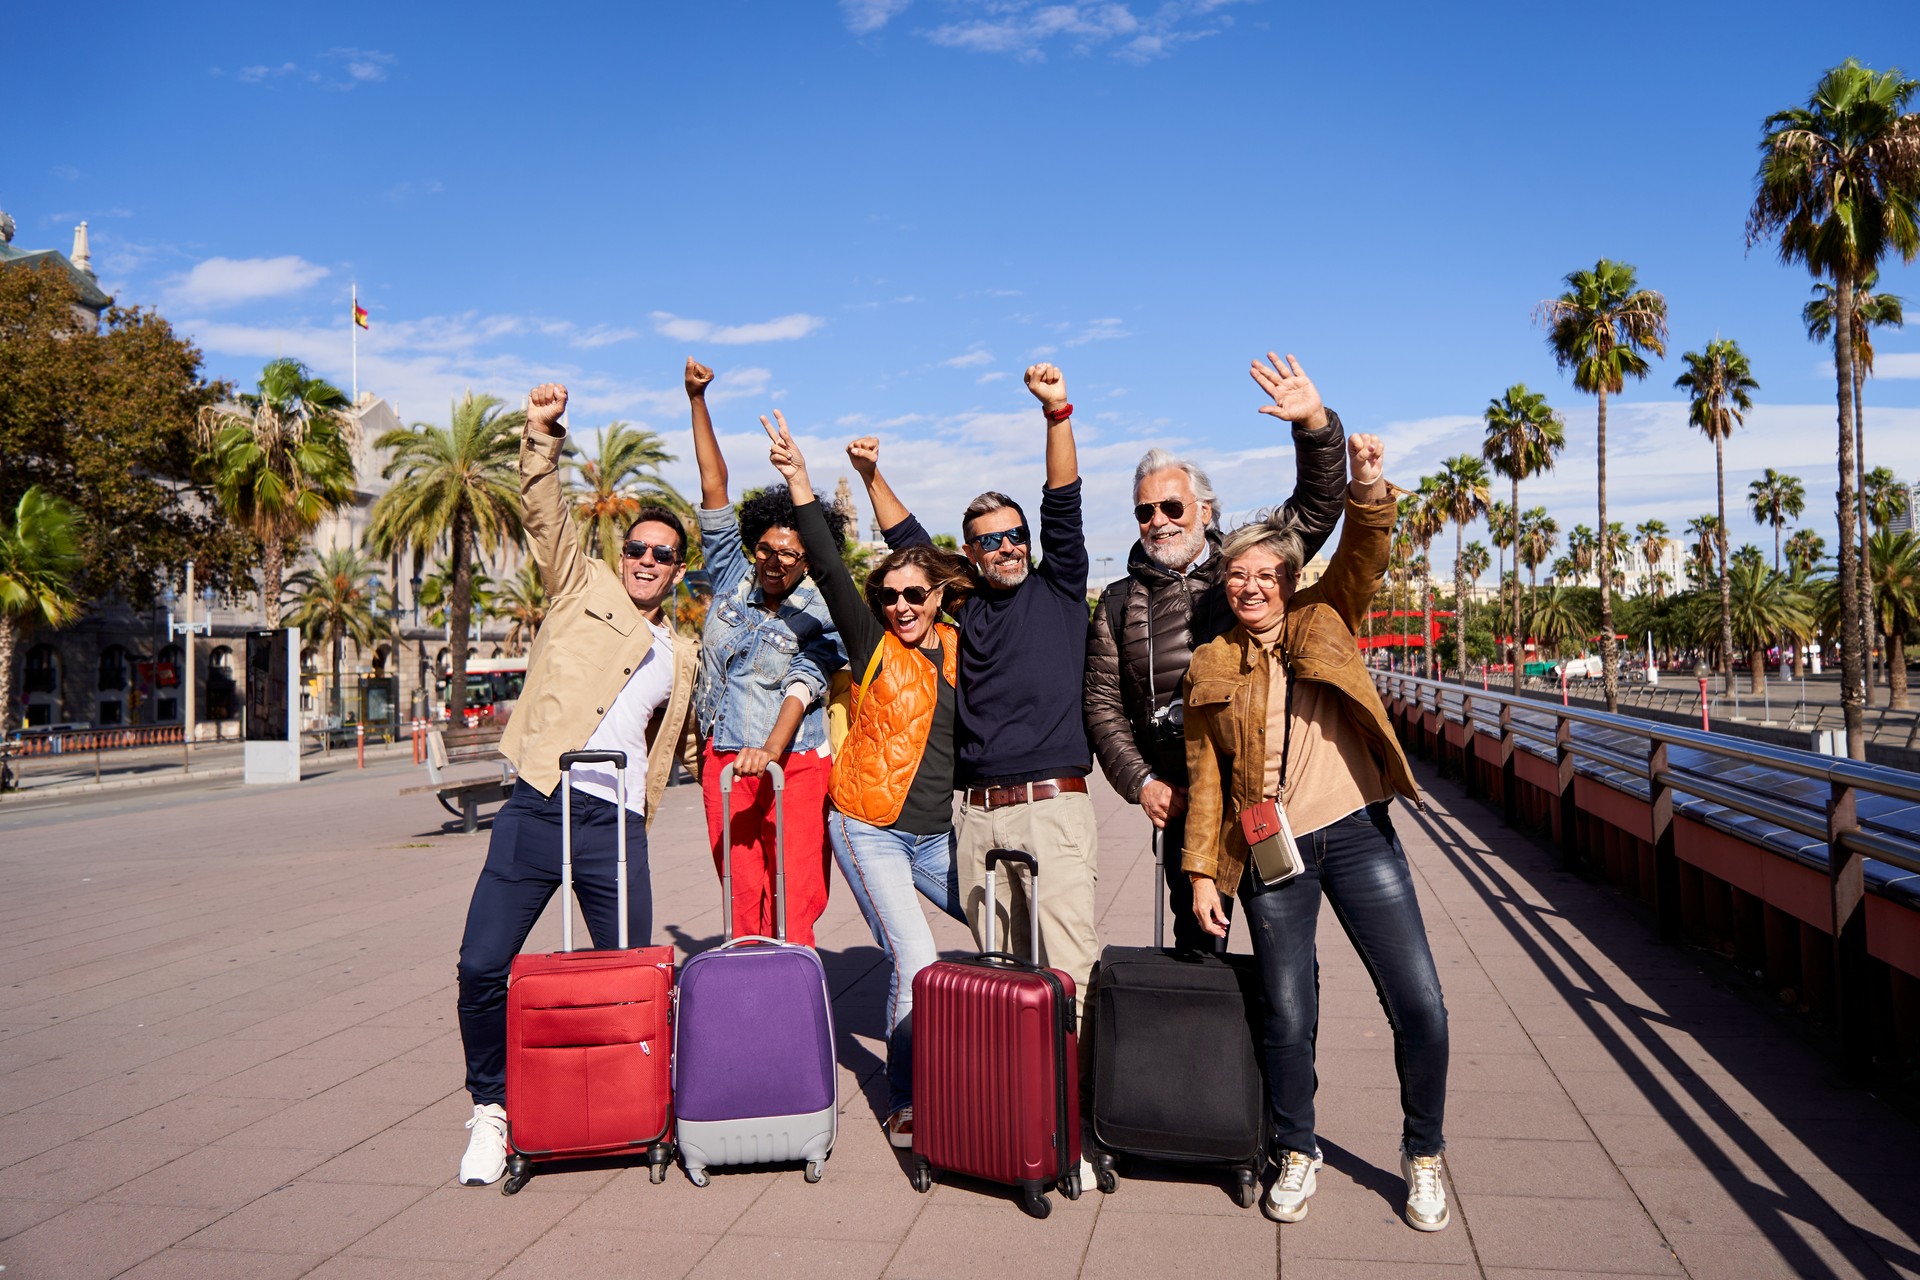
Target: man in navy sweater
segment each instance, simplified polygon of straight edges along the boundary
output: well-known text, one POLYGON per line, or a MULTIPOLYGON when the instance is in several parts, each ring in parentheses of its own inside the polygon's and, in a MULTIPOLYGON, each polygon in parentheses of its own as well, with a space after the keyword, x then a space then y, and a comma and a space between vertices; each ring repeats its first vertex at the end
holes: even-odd
MULTIPOLYGON (((1046 479, 1039 510, 1040 566, 1032 565, 1030 525, 1018 502, 991 490, 971 501, 961 519, 965 549, 985 586, 961 607, 956 771, 963 802, 957 825, 957 871, 963 903, 976 940, 984 943, 984 859, 995 847, 1031 851, 1041 867, 1039 962, 1072 975, 1085 1016, 1089 979, 1100 949, 1095 928, 1096 822, 1086 783, 1092 760, 1081 701, 1088 625, 1088 561, 1083 532, 1081 484, 1064 381, 1055 365, 1037 364, 1026 370, 1026 386, 1039 401, 1046 420, 1046 479)), ((848 446, 849 457, 864 481, 886 541, 893 550, 932 540, 877 472, 878 440, 868 437, 848 446)), ((1028 896, 1008 868, 997 883, 996 946, 1023 952, 1029 935, 1028 896)))

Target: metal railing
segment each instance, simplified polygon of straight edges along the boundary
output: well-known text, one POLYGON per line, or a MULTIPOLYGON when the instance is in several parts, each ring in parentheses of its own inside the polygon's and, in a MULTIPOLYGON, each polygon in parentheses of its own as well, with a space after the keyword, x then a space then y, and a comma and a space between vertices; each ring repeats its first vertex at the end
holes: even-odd
MULTIPOLYGON (((1513 756, 1522 746, 1557 766, 1555 790, 1564 815, 1570 812, 1575 761, 1584 759, 1645 783, 1650 810, 1654 873, 1653 904, 1662 936, 1676 937, 1681 933, 1679 860, 1673 843, 1675 795, 1695 797, 1827 845, 1826 872, 1835 954, 1834 1002, 1845 1054, 1855 1063, 1871 1059, 1869 976, 1864 898, 1869 891, 1862 860, 1871 858, 1904 872, 1920 874, 1920 837, 1882 825, 1864 825, 1859 815, 1861 801, 1881 796, 1906 804, 1920 804, 1920 774, 1577 706, 1558 706, 1529 697, 1377 671, 1374 683, 1389 704, 1436 715, 1443 723, 1438 739, 1445 754, 1445 721, 1468 728, 1460 769, 1470 787, 1476 735, 1496 741, 1503 799, 1511 810, 1517 790, 1513 756), (1675 747, 1697 752, 1710 759, 1754 765, 1821 785, 1825 804, 1817 806, 1793 798, 1789 784, 1768 792, 1731 784, 1671 758, 1675 747), (1642 751, 1622 750, 1622 737, 1645 745, 1642 751), (1595 732, 1576 736, 1575 725, 1595 732)), ((1746 841, 1764 856, 1788 856, 1748 837, 1746 841)), ((1569 844, 1568 819, 1556 823, 1569 844)))
POLYGON ((14 738, 15 754, 24 757, 77 753, 178 744, 182 741, 182 726, 178 723, 170 725, 70 730, 49 733, 25 732, 14 738))

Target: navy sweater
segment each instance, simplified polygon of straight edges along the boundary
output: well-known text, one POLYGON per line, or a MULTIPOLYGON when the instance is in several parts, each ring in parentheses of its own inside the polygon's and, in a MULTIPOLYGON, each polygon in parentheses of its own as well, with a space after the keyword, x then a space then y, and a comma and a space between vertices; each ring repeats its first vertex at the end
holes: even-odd
MULTIPOLYGON (((1089 563, 1084 541, 1080 480, 1042 492, 1039 533, 1042 562, 1019 587, 1005 591, 986 586, 963 605, 956 619, 960 636, 957 755, 957 784, 963 788, 1088 775, 1092 761, 1081 702, 1089 612, 1086 596, 1089 563)), ((912 515, 883 534, 891 550, 931 542, 931 536, 912 515)))

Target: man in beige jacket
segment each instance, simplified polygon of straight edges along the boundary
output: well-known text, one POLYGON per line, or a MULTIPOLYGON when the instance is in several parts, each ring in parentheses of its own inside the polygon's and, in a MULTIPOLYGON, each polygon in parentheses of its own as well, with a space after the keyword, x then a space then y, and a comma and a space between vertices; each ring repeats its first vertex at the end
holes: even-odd
MULTIPOLYGON (((529 549, 548 595, 548 612, 531 648, 527 681, 500 745, 519 773, 514 792, 494 820, 488 854, 472 897, 460 954, 458 1010, 474 1112, 459 1178, 467 1186, 499 1181, 506 1167, 505 1071, 507 982, 510 965, 559 883, 562 809, 560 755, 573 750, 619 750, 627 754, 627 808, 644 819, 627 827, 629 946, 648 945, 652 921, 646 832, 678 753, 691 761, 691 700, 698 657, 695 639, 673 633, 664 608, 685 572, 686 534, 677 516, 661 507, 642 507, 626 532, 617 573, 582 550, 557 471, 566 431, 558 424, 567 402, 566 388, 549 383, 532 391, 519 461, 523 514, 529 549)), ((576 769, 572 781, 574 887, 596 947, 616 946, 616 778, 611 765, 576 769)))

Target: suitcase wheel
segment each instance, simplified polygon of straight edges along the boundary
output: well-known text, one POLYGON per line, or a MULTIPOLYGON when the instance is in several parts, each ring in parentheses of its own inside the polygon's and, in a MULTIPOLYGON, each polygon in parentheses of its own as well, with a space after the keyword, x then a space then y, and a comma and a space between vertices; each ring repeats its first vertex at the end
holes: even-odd
POLYGON ((531 1175, 532 1169, 530 1160, 517 1155, 510 1158, 508 1165, 508 1173, 502 1184, 502 1194, 509 1196, 516 1194, 525 1186, 531 1175))
POLYGON ((1243 1168, 1236 1171, 1236 1179, 1232 1193, 1236 1204, 1243 1209, 1252 1207, 1258 1198, 1259 1192, 1258 1180, 1256 1171, 1250 1168, 1243 1168))
POLYGON ((934 1183, 933 1170, 930 1164, 924 1161, 916 1161, 910 1175, 911 1184, 917 1192, 924 1193, 929 1192, 934 1183))
POLYGON ((1023 1194, 1022 1208, 1030 1216, 1037 1219, 1046 1219, 1051 1213, 1051 1202, 1043 1191, 1027 1191, 1023 1194))
POLYGON ((808 1184, 818 1183, 824 1175, 824 1161, 807 1161, 803 1176, 808 1184))
POLYGON ((1071 1202, 1079 1199, 1083 1191, 1079 1173, 1076 1169, 1061 1178, 1057 1184, 1062 1194, 1071 1202))
POLYGON ((664 1183, 667 1173, 669 1158, 669 1154, 663 1146, 657 1146, 650 1155, 650 1163, 649 1177, 651 1185, 659 1185, 664 1183))
POLYGON ((689 1181, 695 1186, 704 1188, 710 1184, 710 1176, 704 1168, 699 1169, 689 1168, 686 1170, 689 1181))
POLYGON ((1099 1191, 1103 1194, 1111 1194, 1117 1190, 1118 1180, 1116 1172, 1112 1162, 1096 1165, 1096 1184, 1099 1191))

